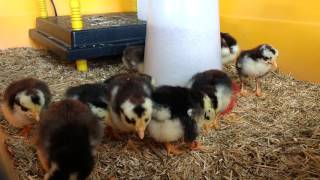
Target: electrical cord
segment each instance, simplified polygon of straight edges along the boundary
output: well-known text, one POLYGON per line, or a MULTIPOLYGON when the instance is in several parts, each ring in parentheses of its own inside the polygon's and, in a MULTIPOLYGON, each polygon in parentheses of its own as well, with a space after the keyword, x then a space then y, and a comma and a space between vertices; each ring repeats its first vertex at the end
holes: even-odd
POLYGON ((55 16, 58 16, 56 8, 54 1, 55 0, 50 0, 53 7, 55 16))

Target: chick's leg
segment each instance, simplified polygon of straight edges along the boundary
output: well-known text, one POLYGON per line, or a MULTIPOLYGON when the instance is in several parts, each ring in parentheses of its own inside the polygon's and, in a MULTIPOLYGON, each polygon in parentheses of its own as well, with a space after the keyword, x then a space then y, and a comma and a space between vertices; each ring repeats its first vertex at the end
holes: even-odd
POLYGON ((256 96, 262 96, 261 87, 260 79, 259 78, 255 78, 256 82, 256 96))
POLYGON ((183 153, 177 146, 170 143, 165 143, 166 151, 167 149, 167 154, 169 155, 173 154, 174 155, 179 155, 183 153))
POLYGON ((30 134, 32 127, 31 125, 27 125, 26 127, 25 125, 21 131, 21 135, 25 138, 28 138, 30 134))
POLYGON ((130 139, 129 139, 126 146, 127 148, 132 150, 136 152, 139 152, 138 146, 130 139))
POLYGON ((249 95, 247 91, 245 90, 243 77, 240 76, 240 95, 243 96, 248 96, 249 95))
POLYGON ((45 172, 48 172, 49 170, 49 162, 46 154, 41 147, 38 147, 37 152, 38 159, 41 165, 41 166, 45 172))
POLYGON ((205 150, 205 147, 201 145, 201 143, 197 141, 194 141, 189 144, 189 148, 194 151, 201 151, 205 150))

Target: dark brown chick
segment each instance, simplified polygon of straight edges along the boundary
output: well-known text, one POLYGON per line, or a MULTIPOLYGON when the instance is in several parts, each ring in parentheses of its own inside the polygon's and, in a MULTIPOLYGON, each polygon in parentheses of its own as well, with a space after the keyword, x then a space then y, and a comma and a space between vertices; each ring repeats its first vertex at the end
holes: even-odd
POLYGON ((17 180, 16 174, 14 171, 13 167, 13 163, 8 152, 5 144, 6 136, 2 131, 0 128, 0 179, 3 180, 17 180))
POLYGON ((93 115, 88 106, 77 100, 68 99, 51 104, 48 109, 42 112, 40 116, 40 124, 37 145, 37 151, 39 159, 43 167, 46 172, 45 179, 52 180, 56 180, 73 179, 77 180, 84 179, 90 175, 95 163, 95 149, 102 137, 103 133, 102 126, 97 117, 93 115))

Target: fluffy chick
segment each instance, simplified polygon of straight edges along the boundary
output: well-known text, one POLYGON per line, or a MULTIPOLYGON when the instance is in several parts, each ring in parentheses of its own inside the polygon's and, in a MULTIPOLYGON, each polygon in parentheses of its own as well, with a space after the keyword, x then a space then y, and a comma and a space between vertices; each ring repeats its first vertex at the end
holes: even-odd
POLYGON ((251 77, 255 78, 256 82, 256 93, 257 97, 262 95, 261 91, 260 82, 260 78, 264 76, 273 69, 277 69, 277 65, 276 60, 278 56, 278 52, 275 48, 270 45, 266 44, 262 44, 255 48, 250 50, 242 51, 236 62, 236 67, 241 83, 241 94, 246 96, 246 92, 244 88, 244 77, 251 77))
POLYGON ((215 115, 215 113, 211 99, 205 93, 191 89, 181 87, 165 86, 161 86, 154 91, 152 96, 154 103, 152 119, 148 127, 148 131, 151 137, 157 141, 165 144, 168 154, 178 154, 182 152, 178 148, 171 144, 173 142, 182 139, 188 144, 189 144, 191 149, 199 149, 201 148, 196 139, 203 125, 209 122, 215 115))
POLYGON ((109 110, 111 117, 110 125, 112 129, 121 132, 137 132, 138 136, 142 139, 144 138, 144 134, 146 127, 150 121, 152 112, 152 102, 151 98, 152 88, 152 78, 147 75, 136 73, 122 73, 114 76, 106 80, 105 83, 108 88, 107 92, 109 105, 109 110))
POLYGON ((49 89, 46 83, 42 81, 32 78, 26 78, 14 82, 9 85, 6 89, 4 93, 3 102, 1 106, 1 109, 6 120, 13 126, 19 128, 24 128, 38 121, 39 117, 40 111, 47 106, 51 99, 51 94, 49 89))
POLYGON ((88 107, 84 104, 77 100, 68 99, 50 104, 48 109, 43 111, 40 116, 40 124, 37 145, 37 153, 42 166, 46 172, 44 180, 66 180, 70 179, 81 180, 86 178, 91 172, 94 166, 95 149, 101 140, 103 134, 103 130, 98 118, 94 116, 88 107))
POLYGON ((216 116, 214 121, 213 123, 214 127, 218 127, 219 126, 219 122, 220 114, 227 108, 231 101, 232 95, 232 82, 230 78, 227 74, 222 71, 218 70, 208 70, 197 74, 193 76, 189 85, 192 89, 200 91, 208 95, 210 98, 214 107, 217 116, 216 116))
POLYGON ((88 105, 90 108, 93 114, 97 116, 99 119, 104 120, 108 120, 109 118, 108 108, 107 97, 107 93, 105 84, 96 83, 94 84, 85 84, 73 87, 71 87, 66 91, 65 96, 72 99, 78 100, 88 105))
POLYGON ((128 47, 123 51, 122 60, 126 68, 133 71, 143 73, 144 69, 144 54, 145 46, 143 45, 139 45, 135 46, 130 46, 128 47))
POLYGON ((233 62, 237 57, 239 55, 240 49, 236 39, 232 36, 230 34, 221 32, 220 34, 221 38, 221 52, 222 60, 223 64, 227 64, 233 62))

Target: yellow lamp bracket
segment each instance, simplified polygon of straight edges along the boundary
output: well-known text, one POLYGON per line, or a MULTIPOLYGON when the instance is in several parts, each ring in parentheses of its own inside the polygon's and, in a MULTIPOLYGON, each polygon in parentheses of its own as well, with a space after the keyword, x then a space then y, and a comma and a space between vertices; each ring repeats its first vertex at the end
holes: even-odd
MULTIPOLYGON (((76 31, 84 29, 83 28, 83 23, 82 19, 81 10, 80 1, 78 0, 70 0, 71 16, 71 24, 72 30, 76 31)), ((76 67, 78 71, 82 72, 86 72, 88 71, 88 67, 87 60, 83 59, 78 59, 80 60, 76 60, 76 67)))

